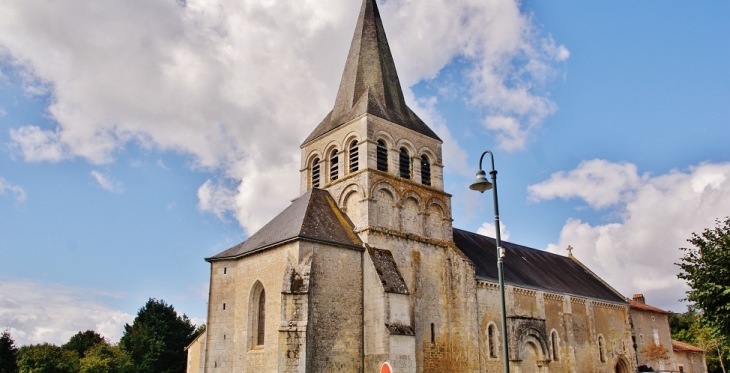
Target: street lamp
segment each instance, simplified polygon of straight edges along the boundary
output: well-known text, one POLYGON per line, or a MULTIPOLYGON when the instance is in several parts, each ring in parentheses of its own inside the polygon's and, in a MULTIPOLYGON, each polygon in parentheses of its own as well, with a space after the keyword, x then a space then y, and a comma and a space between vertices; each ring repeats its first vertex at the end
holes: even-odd
POLYGON ((482 193, 489 189, 493 189, 493 197, 494 203, 497 256, 498 274, 498 278, 501 302, 501 315, 502 341, 504 360, 504 373, 509 373, 509 358, 508 341, 506 321, 505 290, 504 289, 503 263, 503 259, 505 255, 505 251, 501 244, 501 240, 496 176, 497 172, 494 166, 494 160, 493 153, 488 150, 481 155, 479 163, 479 170, 476 175, 476 180, 469 188, 482 193), (491 178, 491 183, 487 180, 485 171, 482 168, 482 161, 487 152, 490 156, 492 168, 490 172, 491 178))

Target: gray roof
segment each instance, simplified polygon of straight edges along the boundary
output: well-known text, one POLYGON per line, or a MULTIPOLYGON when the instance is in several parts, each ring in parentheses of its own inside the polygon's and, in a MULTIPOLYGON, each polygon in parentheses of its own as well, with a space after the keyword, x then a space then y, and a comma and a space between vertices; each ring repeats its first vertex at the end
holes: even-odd
MULTIPOLYGON (((502 245, 506 251, 504 262, 504 275, 505 283, 513 285, 559 293, 563 293, 612 302, 626 303, 626 299, 592 273, 575 259, 503 241, 502 245)), ((453 232, 454 242, 459 249, 472 260, 476 267, 476 274, 478 278, 497 281, 498 276, 496 258, 497 252, 495 239, 455 228, 453 232)))
POLYGON ((328 191, 314 188, 306 192, 272 220, 245 241, 205 260, 210 261, 235 258, 282 244, 297 239, 307 240, 354 248, 364 250, 362 242, 354 232, 354 225, 346 215, 340 210, 328 191))
POLYGON ((364 114, 370 114, 387 120, 432 138, 440 140, 436 134, 406 105, 394 62, 389 47, 377 5, 376 0, 363 0, 363 2, 333 110, 325 118, 306 139, 303 144, 307 144, 340 126, 364 114))

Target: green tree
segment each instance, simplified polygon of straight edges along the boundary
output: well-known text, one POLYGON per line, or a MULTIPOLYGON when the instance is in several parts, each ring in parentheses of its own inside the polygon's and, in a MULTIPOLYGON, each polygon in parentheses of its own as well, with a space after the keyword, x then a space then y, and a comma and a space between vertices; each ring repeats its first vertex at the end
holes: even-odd
POLYGON ((88 330, 84 332, 79 332, 70 338, 68 342, 61 346, 63 349, 75 351, 78 353, 79 357, 84 357, 87 351, 97 344, 105 342, 104 338, 93 330, 88 330))
POLYGON ((728 353, 730 350, 726 339, 716 333, 713 328, 703 322, 702 314, 696 311, 693 307, 689 307, 687 313, 677 314, 671 314, 669 317, 669 322, 672 333, 672 339, 688 343, 705 350, 705 355, 708 371, 710 373, 725 373, 728 362, 728 353))
POLYGON ((716 227, 705 229, 700 235, 693 233, 689 241, 694 247, 680 249, 685 253, 677 264, 680 268, 679 278, 685 280, 691 289, 687 293, 687 300, 693 303, 698 309, 702 310, 703 318, 718 332, 727 338, 730 331, 730 216, 723 221, 716 219, 716 227))
POLYGON ((103 342, 95 345, 87 351, 85 356, 80 361, 80 373, 130 373, 134 372, 132 360, 129 354, 117 346, 111 345, 103 342))
POLYGON ((186 363, 186 354, 184 349, 193 339, 195 327, 185 315, 179 316, 171 305, 166 304, 163 300, 149 299, 145 306, 140 309, 132 325, 126 324, 124 328, 124 333, 120 341, 120 347, 130 354, 138 373, 180 373, 185 371, 186 363))
POLYGON ((79 373, 79 359, 78 355, 75 351, 65 350, 53 344, 43 343, 43 344, 23 346, 18 350, 18 357, 17 362, 20 373, 79 373))
POLYGON ((18 369, 16 360, 17 348, 8 330, 5 330, 0 337, 0 373, 17 373, 18 369))

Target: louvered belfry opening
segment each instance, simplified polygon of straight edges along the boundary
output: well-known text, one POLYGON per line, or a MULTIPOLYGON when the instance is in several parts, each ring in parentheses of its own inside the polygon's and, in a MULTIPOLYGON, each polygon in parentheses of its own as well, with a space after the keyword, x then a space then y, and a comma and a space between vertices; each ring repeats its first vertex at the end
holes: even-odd
POLYGON ((338 180, 339 162, 338 151, 334 150, 330 158, 330 180, 333 181, 338 180))
POLYGON ((388 161, 387 163, 388 153, 387 148, 385 142, 382 140, 378 140, 377 145, 377 170, 388 172, 388 161))
POLYGON ((405 178, 410 178, 410 157, 406 148, 401 148, 399 158, 399 169, 400 177, 405 178))
POLYGON ((320 187, 320 162, 319 158, 315 158, 313 162, 312 169, 312 187, 316 188, 320 187))
POLYGON ((431 184, 431 172, 430 163, 428 158, 425 154, 421 158, 421 183, 425 185, 430 186, 431 184))
POLYGON ((349 172, 354 172, 358 171, 359 167, 359 152, 357 144, 357 141, 353 141, 350 146, 349 151, 349 172))

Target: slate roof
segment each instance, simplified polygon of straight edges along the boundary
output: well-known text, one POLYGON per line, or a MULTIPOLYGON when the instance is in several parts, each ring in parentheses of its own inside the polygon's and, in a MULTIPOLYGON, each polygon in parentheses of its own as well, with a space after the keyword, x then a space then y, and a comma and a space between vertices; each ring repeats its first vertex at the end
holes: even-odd
POLYGON ((383 286, 385 292, 388 293, 409 294, 409 292, 391 252, 387 250, 383 250, 367 246, 368 252, 383 286))
MULTIPOLYGON (((506 251, 504 262, 504 278, 506 284, 560 293, 575 295, 605 301, 626 303, 626 299, 611 288, 577 261, 571 258, 503 241, 502 245, 506 251)), ((475 265, 476 274, 477 278, 498 281, 496 258, 497 252, 495 239, 454 228, 453 235, 455 244, 475 265)))
POLYGON ((354 232, 354 225, 346 215, 340 210, 328 191, 320 189, 313 188, 297 199, 288 207, 262 228, 251 236, 247 240, 205 260, 210 261, 237 258, 251 253, 256 252, 294 240, 299 239, 321 242, 363 250, 363 243, 354 232))
POLYGON ((671 312, 643 303, 637 301, 631 300, 629 300, 630 308, 645 311, 666 314, 670 314, 671 312))
POLYGON ((313 141, 340 126, 365 114, 370 114, 387 120, 432 138, 440 140, 436 134, 406 105, 394 62, 389 47, 377 5, 376 0, 363 0, 362 6, 333 109, 305 140, 303 145, 313 141))

